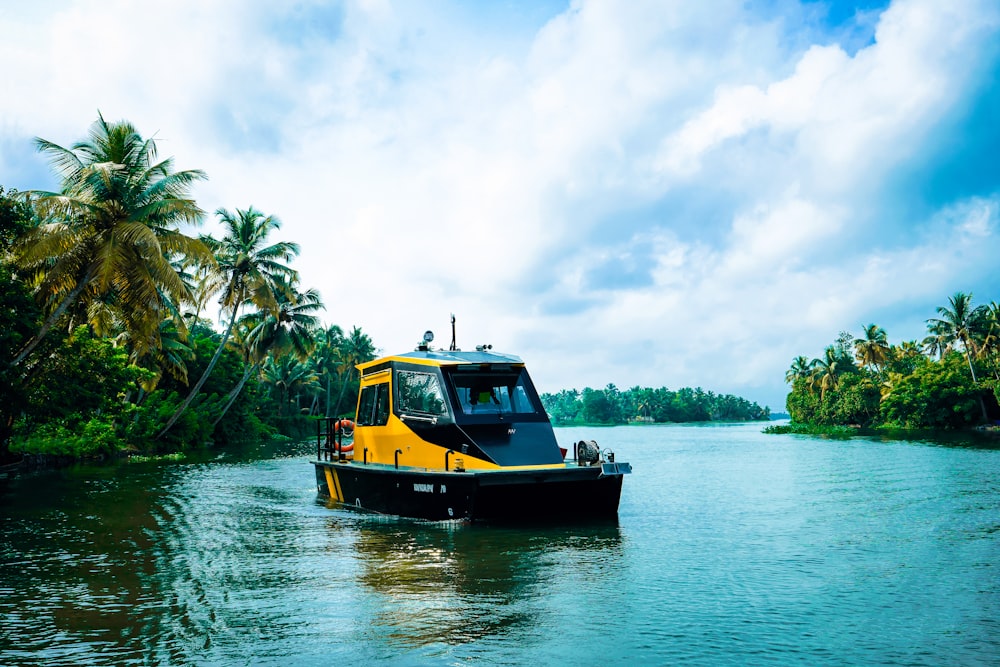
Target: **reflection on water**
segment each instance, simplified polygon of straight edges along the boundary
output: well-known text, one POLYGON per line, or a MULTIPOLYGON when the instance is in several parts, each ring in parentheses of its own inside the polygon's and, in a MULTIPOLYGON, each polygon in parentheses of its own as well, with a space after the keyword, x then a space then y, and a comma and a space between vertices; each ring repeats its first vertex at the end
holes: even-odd
MULTIPOLYGON (((1000 652, 1000 580, 995 570, 1000 547, 1000 451, 984 447, 763 435, 754 426, 603 428, 598 438, 635 467, 624 488, 617 524, 521 527, 423 523, 327 507, 316 495, 309 444, 250 447, 177 463, 148 463, 49 471, 0 482, 0 665, 13 665, 560 664, 914 664, 992 664, 1000 652)), ((560 440, 583 440, 587 432, 557 430, 560 440)))
POLYGON ((438 643, 462 644, 488 637, 522 637, 548 625, 537 617, 544 611, 539 601, 564 586, 588 586, 604 574, 621 566, 621 536, 618 526, 609 524, 568 527, 537 527, 529 530, 460 524, 431 525, 402 520, 368 524, 359 530, 355 547, 362 565, 361 582, 391 602, 373 620, 379 636, 384 633, 407 647, 438 643))

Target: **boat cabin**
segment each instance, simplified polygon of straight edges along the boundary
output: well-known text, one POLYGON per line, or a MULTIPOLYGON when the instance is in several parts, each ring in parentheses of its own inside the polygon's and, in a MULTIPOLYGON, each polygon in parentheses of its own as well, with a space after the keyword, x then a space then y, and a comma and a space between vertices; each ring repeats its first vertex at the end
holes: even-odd
POLYGON ((409 353, 383 358, 359 365, 361 376, 354 435, 354 457, 369 462, 442 469, 454 468, 471 470, 531 466, 550 467, 564 462, 547 415, 521 359, 516 356, 485 351, 418 350, 409 353))

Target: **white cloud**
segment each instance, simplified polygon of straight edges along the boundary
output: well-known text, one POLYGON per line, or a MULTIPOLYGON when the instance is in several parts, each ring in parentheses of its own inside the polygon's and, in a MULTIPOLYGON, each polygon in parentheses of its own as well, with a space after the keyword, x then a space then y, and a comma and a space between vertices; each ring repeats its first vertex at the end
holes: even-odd
MULTIPOLYGON (((798 354, 815 355, 843 328, 858 328, 885 309, 927 312, 955 289, 973 291, 998 274, 982 248, 997 244, 997 189, 901 210, 900 184, 908 168, 934 162, 938 128, 955 122, 996 77, 998 8, 991 2, 897 1, 879 17, 874 43, 852 52, 778 16, 754 15, 740 2, 688 3, 580 1, 535 23, 503 22, 504 29, 466 7, 370 1, 348 3, 180 2, 142 6, 113 0, 100 4, 67 1, 39 14, 23 8, 0 21, 0 56, 11 91, 0 114, 0 150, 39 135, 66 145, 81 137, 99 109, 112 119, 128 118, 182 168, 203 168, 211 177, 196 193, 204 209, 256 207, 283 219, 282 237, 300 242, 303 282, 322 291, 332 323, 362 326, 387 352, 409 348, 429 326, 443 338, 449 312, 457 312, 461 344, 490 342, 526 357, 544 389, 607 384, 700 385, 781 406, 785 366, 798 354)), ((24 153, 0 156, 0 184, 38 173, 38 164, 17 166, 24 153)))

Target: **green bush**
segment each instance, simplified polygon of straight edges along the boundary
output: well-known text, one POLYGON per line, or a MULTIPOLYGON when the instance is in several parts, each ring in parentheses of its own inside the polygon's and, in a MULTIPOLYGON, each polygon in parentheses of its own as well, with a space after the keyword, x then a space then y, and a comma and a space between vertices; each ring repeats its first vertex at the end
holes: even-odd
POLYGON ((60 457, 85 458, 104 458, 118 454, 123 448, 123 444, 117 433, 116 425, 109 417, 96 416, 79 422, 73 427, 54 422, 43 424, 26 436, 13 438, 11 445, 11 452, 27 455, 39 455, 60 457))
POLYGON ((881 416, 885 424, 908 428, 952 429, 974 425, 981 419, 979 391, 973 384, 965 359, 958 353, 951 353, 939 362, 925 360, 918 365, 911 375, 893 377, 890 392, 882 399, 881 416))

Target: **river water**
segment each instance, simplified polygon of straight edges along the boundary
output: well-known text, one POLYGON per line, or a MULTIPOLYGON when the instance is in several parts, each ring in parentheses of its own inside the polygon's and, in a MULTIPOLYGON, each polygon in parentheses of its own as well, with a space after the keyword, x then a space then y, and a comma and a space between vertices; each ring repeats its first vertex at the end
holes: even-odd
POLYGON ((768 665, 1000 665, 1000 444, 902 442, 763 435, 760 424, 717 426, 662 426, 556 430, 561 445, 592 437, 634 465, 626 480, 617 523, 517 528, 423 523, 329 508, 316 496, 309 444, 264 445, 176 462, 127 463, 23 475, 0 483, 0 665, 505 665, 768 665))

